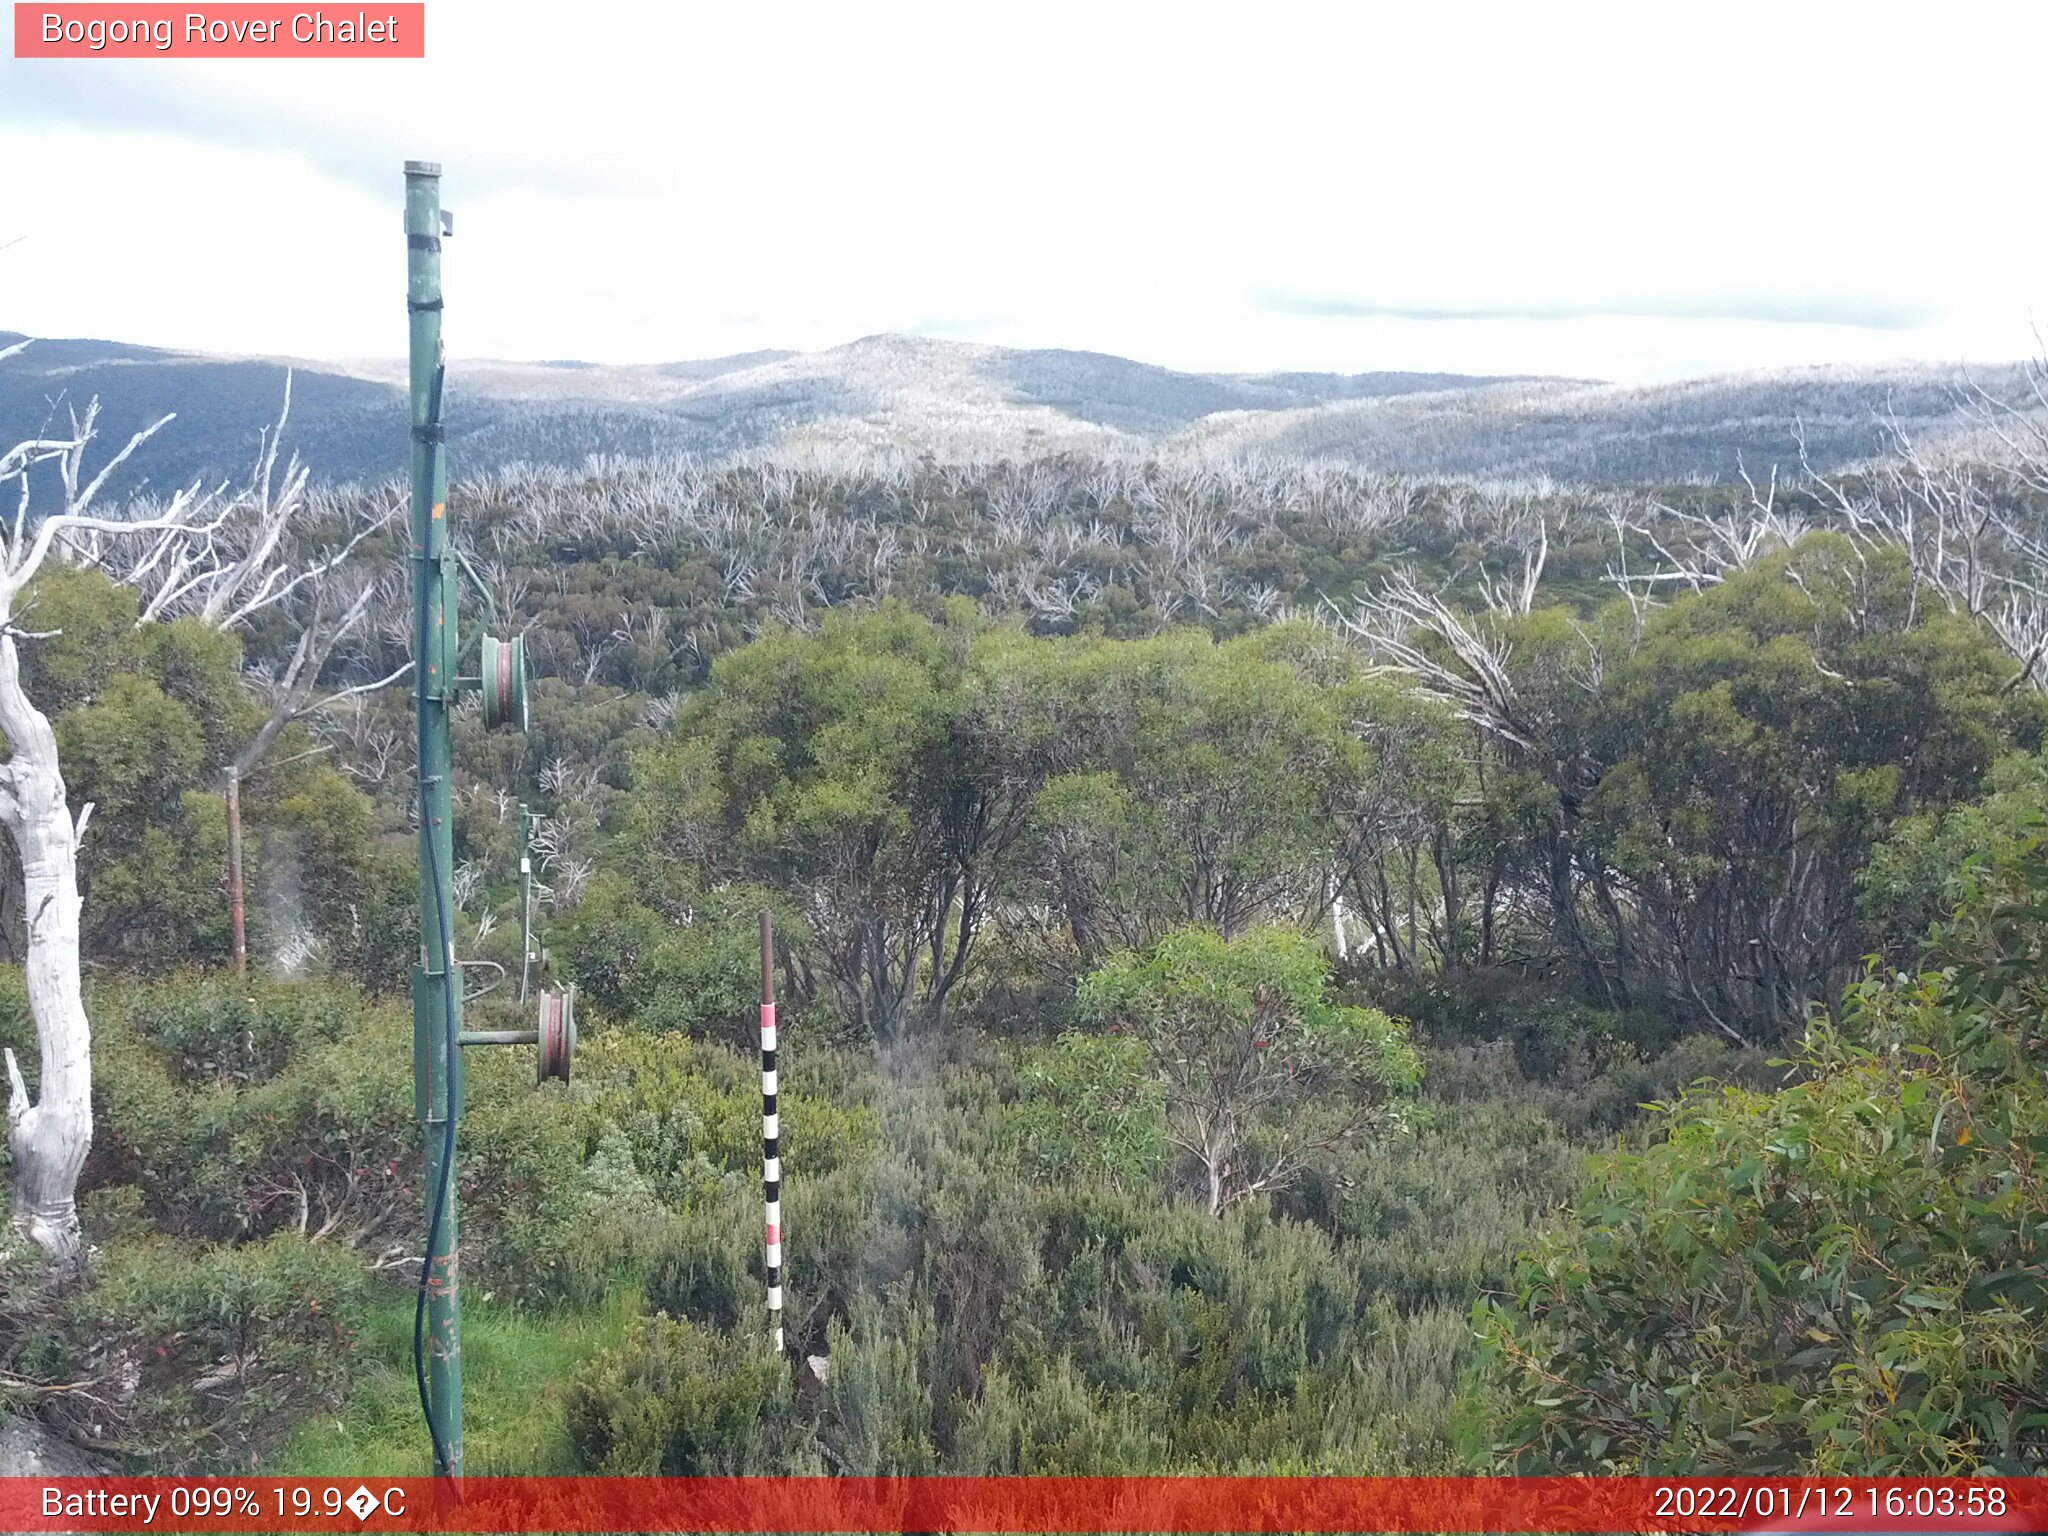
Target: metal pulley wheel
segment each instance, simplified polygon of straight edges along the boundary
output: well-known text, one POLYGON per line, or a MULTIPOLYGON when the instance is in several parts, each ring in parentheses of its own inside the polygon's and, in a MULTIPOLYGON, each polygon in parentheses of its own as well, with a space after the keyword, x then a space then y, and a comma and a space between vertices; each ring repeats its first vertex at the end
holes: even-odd
POLYGON ((545 989, 539 997, 538 1048, 538 1080, 544 1081, 552 1077, 567 1082, 569 1078, 576 1039, 573 1004, 574 987, 564 990, 545 989))
POLYGON ((480 664, 483 711, 486 727, 494 729, 507 725, 524 732, 528 725, 528 697, 523 635, 504 642, 485 634, 481 642, 480 664))

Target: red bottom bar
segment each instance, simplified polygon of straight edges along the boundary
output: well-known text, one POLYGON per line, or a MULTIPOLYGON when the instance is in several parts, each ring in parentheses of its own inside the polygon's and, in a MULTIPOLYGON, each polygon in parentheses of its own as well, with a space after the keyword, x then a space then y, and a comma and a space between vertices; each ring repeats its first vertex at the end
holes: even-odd
POLYGON ((0 1528, 10 1532, 152 1531, 937 1533, 942 1532, 1328 1532, 1475 1533, 2048 1531, 2048 1479, 1807 1479, 1194 1477, 1062 1478, 470 1478, 457 1485, 426 1479, 250 1479, 0 1479, 0 1528))

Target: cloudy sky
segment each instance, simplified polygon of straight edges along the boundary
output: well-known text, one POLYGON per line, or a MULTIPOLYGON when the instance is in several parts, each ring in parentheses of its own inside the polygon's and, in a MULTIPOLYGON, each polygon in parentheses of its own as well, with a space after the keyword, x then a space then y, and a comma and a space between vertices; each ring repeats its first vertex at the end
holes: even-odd
POLYGON ((402 351, 401 161, 439 158, 458 233, 447 249, 449 347, 462 356, 651 361, 774 347, 819 348, 880 331, 1114 352, 1182 368, 1529 371, 1644 380, 1810 362, 2014 357, 2048 324, 2048 220, 2038 107, 2048 8, 2038 5, 1679 5, 1288 3, 747 4, 429 0, 426 61, 0 60, 0 328, 225 351, 331 358, 402 351))

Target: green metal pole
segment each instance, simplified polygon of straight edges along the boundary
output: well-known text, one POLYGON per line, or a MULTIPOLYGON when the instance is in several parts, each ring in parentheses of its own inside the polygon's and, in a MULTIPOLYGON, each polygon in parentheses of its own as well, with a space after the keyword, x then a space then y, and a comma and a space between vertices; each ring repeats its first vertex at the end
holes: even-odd
POLYGON ((423 1403, 434 1443, 437 1475, 459 1477, 463 1468, 457 1208, 452 1144, 462 1101, 462 1054, 454 1044, 460 1025, 460 987, 453 954, 452 800, 449 714, 456 692, 456 591, 446 512, 447 478, 441 427, 443 368, 440 255, 443 226, 437 164, 410 161, 405 165, 410 339, 411 470, 420 807, 421 963, 413 975, 416 1110, 424 1136, 430 1239, 425 1259, 423 1403))

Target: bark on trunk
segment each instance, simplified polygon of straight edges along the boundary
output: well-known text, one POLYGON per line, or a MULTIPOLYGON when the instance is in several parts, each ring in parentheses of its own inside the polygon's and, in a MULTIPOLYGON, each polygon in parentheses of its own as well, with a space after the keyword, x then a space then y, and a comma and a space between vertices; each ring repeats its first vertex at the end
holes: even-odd
POLYGON ((9 1082, 8 1125, 14 1164, 13 1219, 15 1227, 66 1267, 80 1255, 75 1189, 92 1137, 90 1028, 83 1004, 80 971, 80 897, 77 876, 77 845, 91 807, 84 807, 76 824, 69 813, 52 724, 23 694, 15 638, 0 632, 0 725, 12 754, 0 769, 0 816, 17 847, 21 866, 27 934, 24 970, 31 1012, 37 1029, 41 1068, 37 1096, 32 1103, 12 1050, 4 1056, 9 1082))

